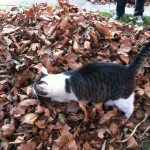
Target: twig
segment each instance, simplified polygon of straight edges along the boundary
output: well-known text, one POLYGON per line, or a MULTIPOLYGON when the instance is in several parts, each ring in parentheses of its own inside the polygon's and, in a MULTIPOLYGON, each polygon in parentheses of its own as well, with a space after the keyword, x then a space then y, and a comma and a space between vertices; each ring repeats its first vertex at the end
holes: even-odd
POLYGON ((149 126, 140 137, 140 138, 144 136, 144 135, 150 128, 150 126, 149 126))
POLYGON ((140 123, 137 124, 137 125, 134 129, 130 136, 128 138, 121 141, 116 141, 122 143, 126 142, 133 136, 137 129, 141 124, 142 123, 148 118, 148 114, 146 112, 145 117, 140 123))

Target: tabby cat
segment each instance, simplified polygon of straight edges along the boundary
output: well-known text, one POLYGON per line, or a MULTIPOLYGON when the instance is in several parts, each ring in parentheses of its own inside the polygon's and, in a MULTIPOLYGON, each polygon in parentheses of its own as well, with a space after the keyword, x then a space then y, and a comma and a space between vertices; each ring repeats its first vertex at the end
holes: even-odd
POLYGON ((134 110, 134 94, 135 82, 134 78, 146 58, 150 56, 150 41, 143 46, 140 52, 129 66, 123 66, 116 64, 105 62, 96 62, 90 63, 78 69, 58 74, 48 74, 45 68, 43 68, 40 78, 35 82, 33 87, 35 94, 41 96, 46 97, 50 97, 52 101, 64 102, 68 102, 72 100, 75 101, 80 101, 82 100, 87 101, 100 102, 104 102, 106 106, 115 106, 125 113, 126 119, 129 119, 132 114, 134 110))

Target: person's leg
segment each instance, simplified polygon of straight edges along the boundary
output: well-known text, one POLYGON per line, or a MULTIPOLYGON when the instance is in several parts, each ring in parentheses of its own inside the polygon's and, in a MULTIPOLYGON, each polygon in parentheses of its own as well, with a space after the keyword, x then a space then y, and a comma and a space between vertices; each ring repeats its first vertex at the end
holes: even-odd
POLYGON ((122 17, 123 16, 125 12, 125 8, 127 1, 128 0, 117 0, 116 13, 118 16, 122 17))
POLYGON ((135 5, 134 15, 136 18, 136 22, 139 23, 143 23, 142 16, 143 16, 144 8, 144 0, 136 0, 135 5))
POLYGON ((134 16, 143 16, 144 8, 144 0, 136 0, 135 5, 134 16))
POLYGON ((116 10, 116 14, 111 18, 116 20, 120 18, 124 15, 125 11, 125 7, 127 2, 127 0, 117 0, 116 10))

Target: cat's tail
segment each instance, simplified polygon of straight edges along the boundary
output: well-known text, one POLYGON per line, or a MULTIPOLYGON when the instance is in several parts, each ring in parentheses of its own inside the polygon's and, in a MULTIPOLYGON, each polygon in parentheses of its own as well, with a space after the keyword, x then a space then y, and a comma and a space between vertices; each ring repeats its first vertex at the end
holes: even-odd
POLYGON ((150 41, 142 47, 140 52, 139 53, 135 58, 131 64, 128 66, 130 67, 128 67, 130 71, 134 74, 136 74, 144 62, 145 59, 149 57, 150 57, 150 41))

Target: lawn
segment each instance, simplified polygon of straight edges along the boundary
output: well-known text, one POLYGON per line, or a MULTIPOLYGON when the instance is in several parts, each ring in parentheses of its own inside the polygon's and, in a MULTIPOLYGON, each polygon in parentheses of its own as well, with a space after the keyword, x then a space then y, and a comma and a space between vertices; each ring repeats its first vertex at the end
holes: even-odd
MULTIPOLYGON (((137 25, 137 22, 136 24, 134 17, 135 18, 133 15, 129 14, 125 14, 124 17, 123 17, 120 19, 118 21, 129 24, 133 25, 137 25)), ((150 17, 144 16, 143 17, 143 21, 145 21, 141 24, 139 24, 138 25, 142 26, 140 25, 146 26, 150 26, 150 17)), ((100 12, 100 14, 98 15, 108 18, 110 18, 114 15, 112 13, 106 12, 100 12)))

